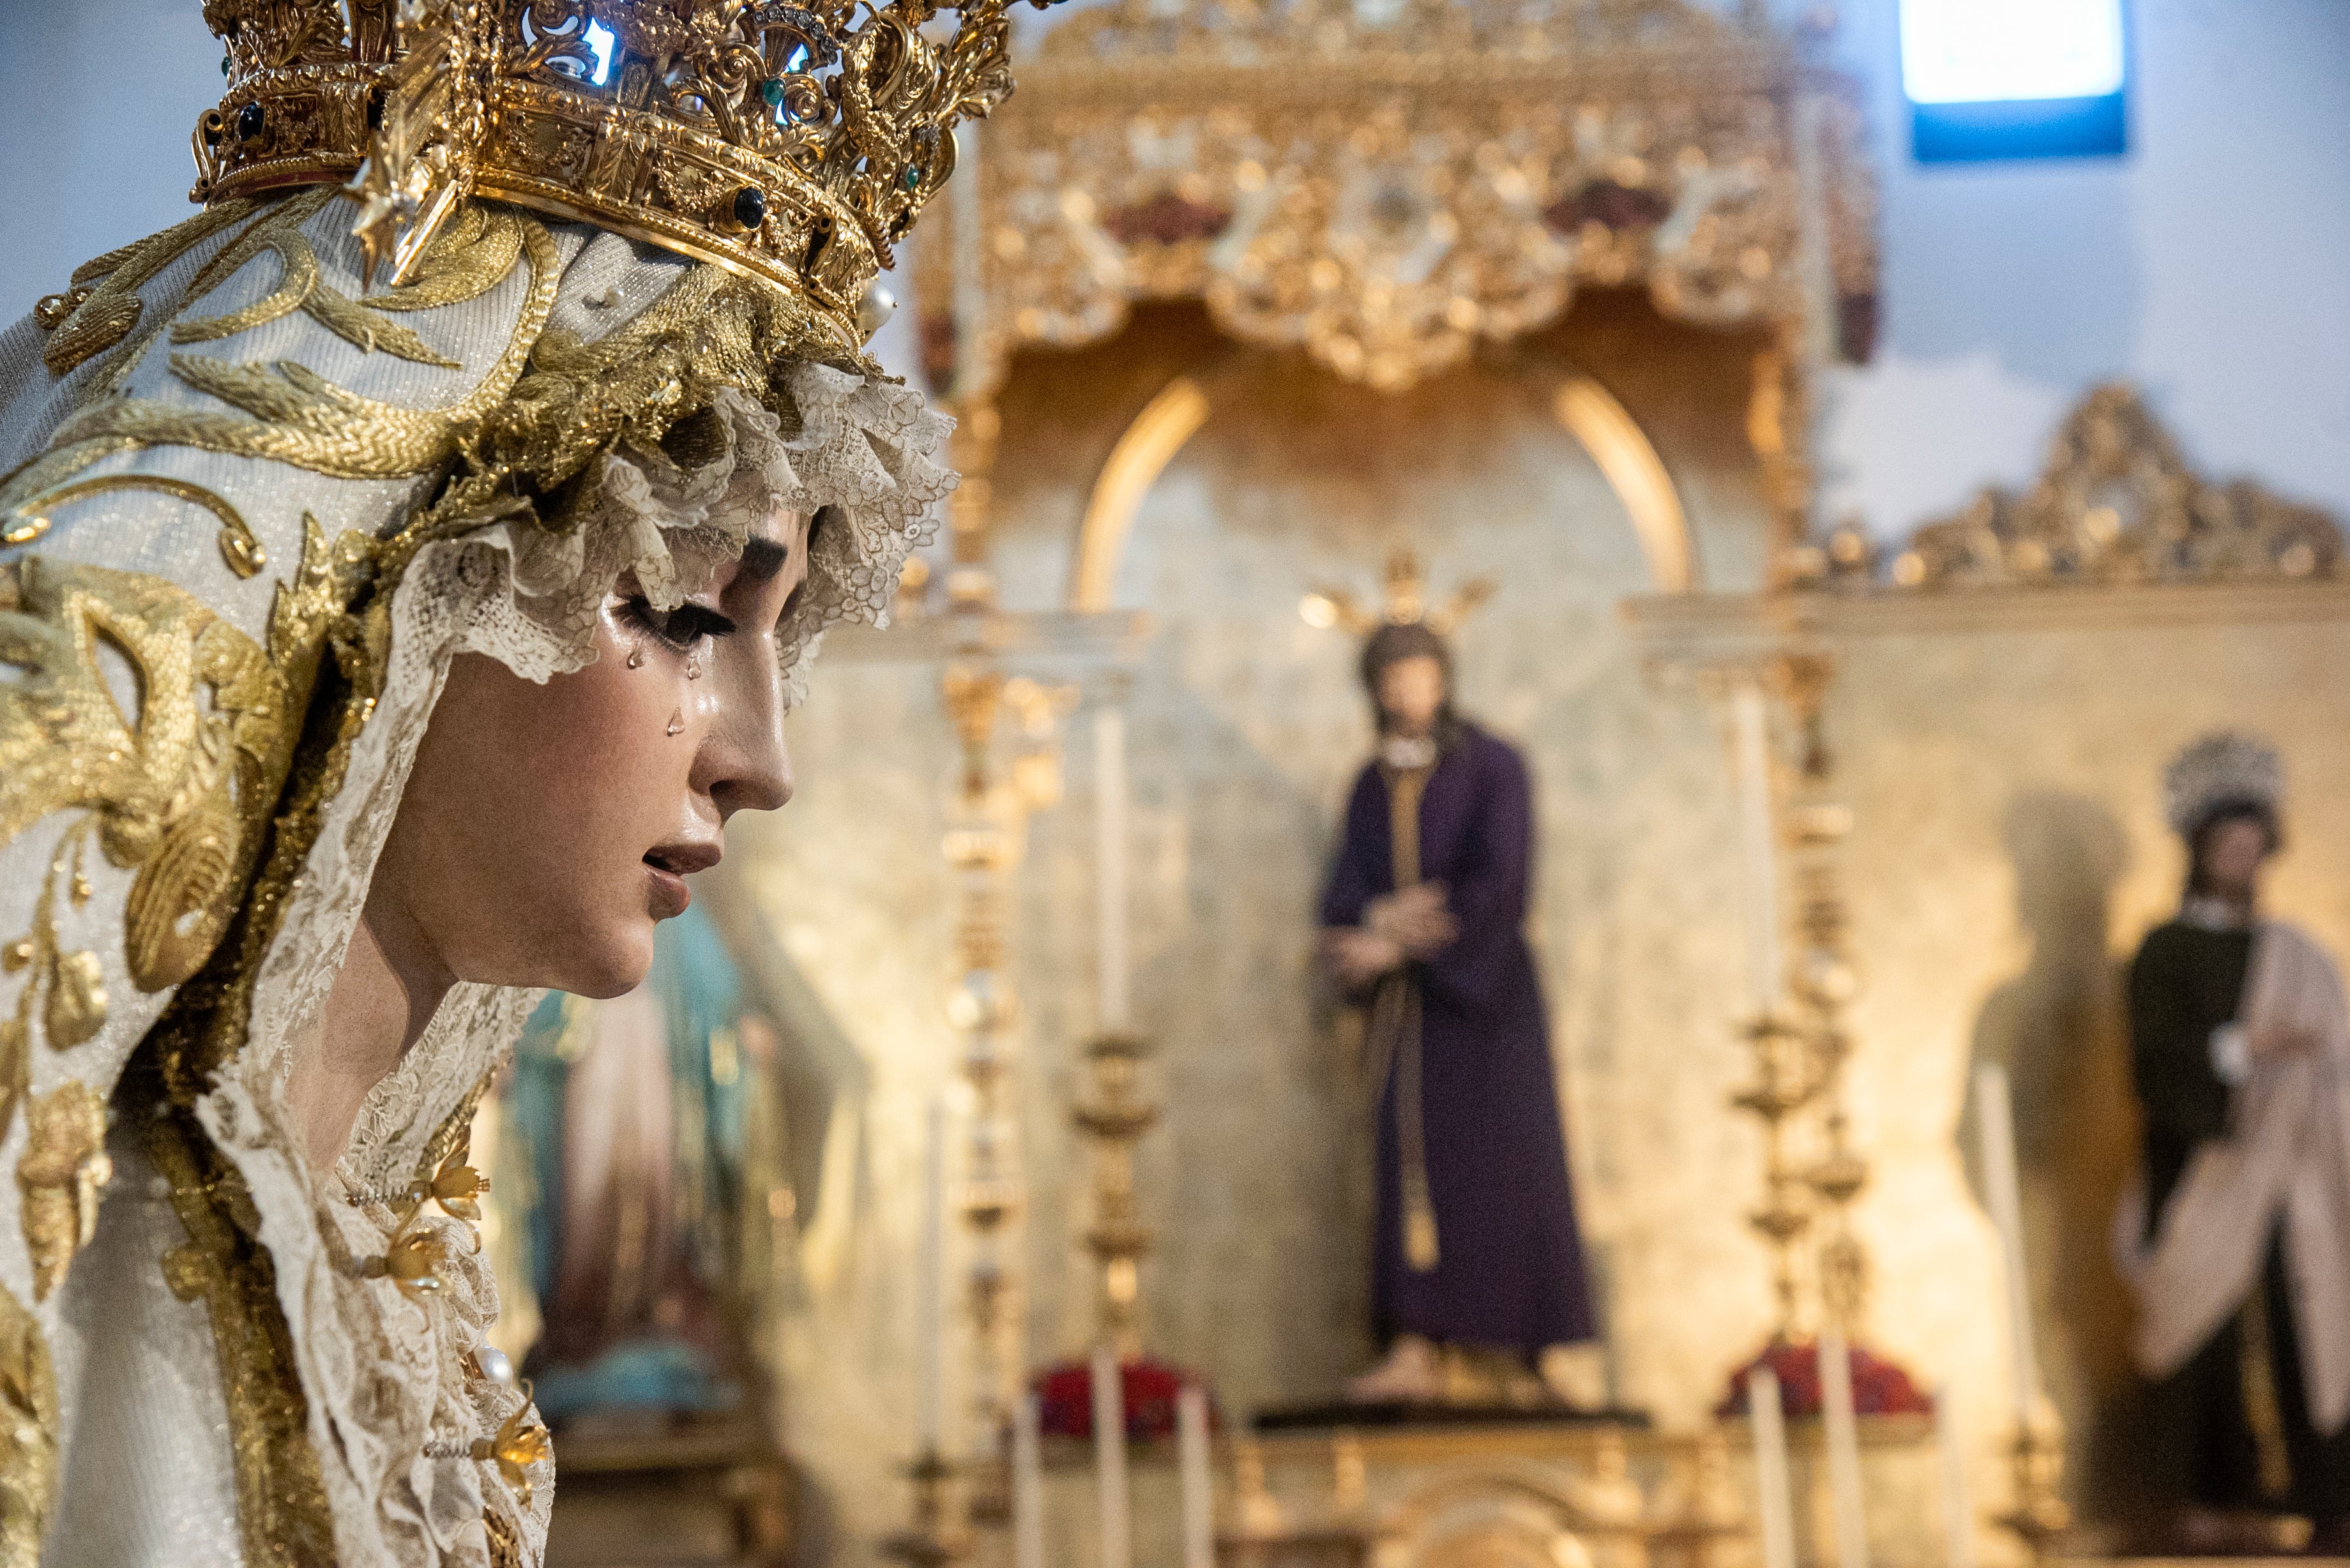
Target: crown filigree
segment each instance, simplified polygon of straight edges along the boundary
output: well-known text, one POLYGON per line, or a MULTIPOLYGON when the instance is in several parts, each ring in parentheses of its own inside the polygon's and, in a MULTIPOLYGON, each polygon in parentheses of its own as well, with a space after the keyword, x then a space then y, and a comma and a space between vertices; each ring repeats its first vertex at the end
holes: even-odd
POLYGON ((248 195, 289 185, 350 180, 369 272, 403 282, 443 219, 475 193, 599 225, 802 293, 853 351, 877 324, 859 307, 916 216, 955 168, 954 124, 983 116, 1011 90, 1006 0, 964 0, 951 31, 935 24, 936 0, 205 0, 205 20, 226 45, 227 93, 194 130, 197 202, 248 195))
POLYGON ((1385 570, 1385 602, 1377 613, 1360 605, 1350 592, 1341 588, 1320 588, 1305 595, 1299 605, 1301 618, 1318 629, 1337 627, 1359 637, 1390 625, 1423 624, 1440 636, 1448 636, 1497 591, 1498 584, 1491 576, 1481 576, 1460 586, 1440 604, 1430 604, 1425 575, 1415 552, 1400 545, 1389 553, 1385 570))

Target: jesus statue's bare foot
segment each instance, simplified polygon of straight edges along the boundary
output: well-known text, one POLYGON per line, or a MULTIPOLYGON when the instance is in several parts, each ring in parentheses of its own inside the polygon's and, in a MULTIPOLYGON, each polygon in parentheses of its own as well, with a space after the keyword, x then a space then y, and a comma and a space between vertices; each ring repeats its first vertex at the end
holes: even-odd
POLYGON ((1382 1363, 1348 1381, 1346 1392, 1349 1401, 1365 1404, 1397 1403, 1435 1403, 1441 1397, 1442 1388, 1434 1351, 1429 1341, 1415 1334, 1399 1335, 1382 1363))

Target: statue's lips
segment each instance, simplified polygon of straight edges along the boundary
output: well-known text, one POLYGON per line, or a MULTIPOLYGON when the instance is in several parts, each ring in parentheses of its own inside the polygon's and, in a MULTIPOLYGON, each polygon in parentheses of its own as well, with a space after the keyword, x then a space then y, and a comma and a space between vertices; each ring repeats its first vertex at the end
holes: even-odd
POLYGON ((691 903, 691 892, 684 877, 719 863, 723 850, 715 842, 689 842, 659 846, 643 857, 649 877, 649 910, 655 919, 672 919, 681 914, 691 903))

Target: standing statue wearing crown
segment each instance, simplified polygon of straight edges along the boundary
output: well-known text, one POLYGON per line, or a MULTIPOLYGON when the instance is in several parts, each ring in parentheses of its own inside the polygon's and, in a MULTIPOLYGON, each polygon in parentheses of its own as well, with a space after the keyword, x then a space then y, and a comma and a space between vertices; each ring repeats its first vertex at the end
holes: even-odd
POLYGON ((2136 1083, 2144 1115, 2144 1167, 2117 1219, 2116 1241, 2139 1300, 2134 1358, 2153 1385, 2146 1451, 2163 1549, 2218 1551, 2239 1545, 2230 1516, 2294 1514, 2314 1521, 2324 1547, 2350 1549, 2350 1013, 2337 966, 2304 932, 2260 912, 2261 873, 2281 844, 2282 766, 2273 749, 2244 735, 2217 734, 2190 746, 2166 776, 2169 821, 2188 846, 2189 877, 2180 914, 2148 933, 2129 969, 2128 1012, 2136 1083))
POLYGON ((542 987, 609 997, 635 987, 733 811, 781 806, 791 792, 781 723, 826 626, 878 618, 953 477, 941 462, 949 423, 868 358, 878 272, 954 165, 953 127, 1007 93, 1005 0, 967 0, 948 29, 931 0, 206 0, 229 85, 195 128, 197 215, 90 262, 0 340, 0 1568, 500 1566, 537 1562, 553 1488, 550 1448, 528 1394, 484 1334, 497 1311, 465 1129, 542 987))
POLYGON ((1368 1012, 1365 1045, 1378 1106, 1373 1303, 1375 1331, 1389 1346, 1384 1361, 1349 1385, 1357 1401, 1422 1403, 1450 1397, 1463 1381, 1440 1375, 1439 1349, 1497 1354, 1508 1368, 1502 1392, 1528 1386, 1524 1369, 1547 1349, 1591 1342, 1596 1332, 1574 1209, 1556 1083, 1536 966, 1523 933, 1534 845, 1532 803, 1526 763, 1516 749, 1456 713, 1446 631, 1459 607, 1423 613, 1415 570, 1402 558, 1390 566, 1389 614, 1364 643, 1359 668, 1378 723, 1378 750, 1355 784, 1320 913, 1333 972, 1368 1012))

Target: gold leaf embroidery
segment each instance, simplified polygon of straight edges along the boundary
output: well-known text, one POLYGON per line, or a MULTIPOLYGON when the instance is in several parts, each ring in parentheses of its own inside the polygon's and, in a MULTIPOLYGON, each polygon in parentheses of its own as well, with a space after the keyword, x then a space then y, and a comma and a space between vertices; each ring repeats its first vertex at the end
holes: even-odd
POLYGON ((0 1568, 36 1568, 54 1480, 57 1401, 48 1350, 36 1318, 4 1287, 0 1287, 0 1568))
POLYGON ((19 992, 15 1016, 0 1025, 0 1135, 4 1135, 17 1104, 29 1088, 31 1071, 29 1044, 36 1001, 47 997, 39 1014, 54 1048, 65 1050, 93 1037, 103 1024, 107 1004, 99 961, 93 952, 63 953, 54 920, 57 882, 70 871, 70 886, 77 891, 86 884, 81 863, 93 820, 87 815, 68 827, 53 855, 35 899, 30 933, 0 949, 0 971, 33 972, 19 992))
POLYGON ((301 227, 337 196, 337 188, 328 184, 289 198, 208 261, 189 286, 189 298, 202 298, 265 251, 276 255, 282 271, 278 286, 263 299, 227 314, 211 317, 184 316, 171 327, 171 342, 180 344, 217 340, 255 328, 300 308, 364 352, 383 351, 403 359, 452 369, 460 364, 431 348, 413 331, 343 296, 324 282, 314 247, 301 227))
POLYGON ((54 331, 44 349, 44 361, 53 374, 64 375, 98 353, 121 341, 140 321, 144 305, 135 291, 192 246, 242 220, 262 205, 258 200, 243 198, 217 204, 168 230, 88 262, 71 275, 74 289, 88 291, 54 331))
POLYGON ((94 1037, 103 1025, 108 1007, 100 961, 95 951, 80 950, 56 956, 51 964, 44 1023, 52 1046, 65 1050, 94 1037))
MULTIPOLYGON (((149 992, 179 982, 201 964, 227 919, 268 802, 266 782, 281 775, 290 740, 286 682, 256 644, 175 585, 151 577, 30 557, 0 573, 0 659, 27 672, 0 692, 0 841, 51 812, 78 806, 99 814, 101 846, 114 865, 141 868, 130 898, 126 957, 134 982, 149 992), (124 716, 100 667, 101 649, 126 658, 140 678, 137 720, 124 716)), ((74 1015, 67 982, 50 988, 51 1044, 69 1044, 56 1023, 74 1015)))
POLYGON ((31 930, 0 949, 0 971, 29 973, 12 1018, 0 1023, 0 1133, 30 1084, 29 1048, 36 1015, 52 1048, 68 1050, 98 1035, 108 1002, 97 954, 63 949, 56 922, 60 884, 78 906, 89 896, 81 857, 93 835, 111 863, 137 870, 124 912, 124 963, 140 991, 162 991, 196 972, 221 940, 255 865, 264 826, 282 784, 332 620, 350 599, 373 548, 361 535, 347 535, 330 550, 314 518, 306 515, 304 556, 292 584, 280 582, 272 608, 267 651, 169 581, 30 557, 0 570, 0 660, 26 673, 0 686, 0 843, 55 811, 84 811, 60 839, 33 907, 31 930), (99 664, 104 649, 122 656, 139 679, 136 721, 124 715, 99 664))
POLYGON ((522 252, 523 224, 511 212, 470 203, 428 249, 411 281, 368 300, 369 306, 380 311, 418 311, 469 301, 501 282, 512 270, 522 252))
POLYGON ((43 1300, 63 1282, 73 1255, 94 1234, 100 1191, 113 1172, 105 1147, 107 1117, 104 1099, 86 1085, 76 1079, 33 1101, 27 1116, 28 1138, 16 1174, 23 1197, 23 1225, 33 1267, 36 1301, 43 1300))
POLYGON ((240 578, 251 578, 267 565, 266 549, 237 510, 214 492, 184 480, 158 474, 126 473, 102 476, 65 485, 9 508, 0 520, 16 519, 17 526, 0 532, 0 544, 24 543, 41 536, 51 525, 50 513, 92 495, 131 490, 152 490, 206 508, 223 522, 218 542, 224 561, 240 578))
MULTIPOLYGON (((459 431, 499 407, 521 374, 554 303, 560 257, 543 224, 522 223, 522 247, 532 269, 532 283, 505 349, 467 397, 443 409, 416 409, 365 399, 335 385, 300 363, 283 359, 271 366, 239 365, 203 356, 173 355, 172 373, 187 386, 224 401, 251 418, 145 399, 117 400, 90 407, 59 429, 47 460, 86 441, 117 439, 136 445, 173 445, 280 462, 332 477, 353 479, 401 477, 432 470, 456 455, 459 431)), ((8 504, 14 483, 0 489, 0 504, 8 504)))

